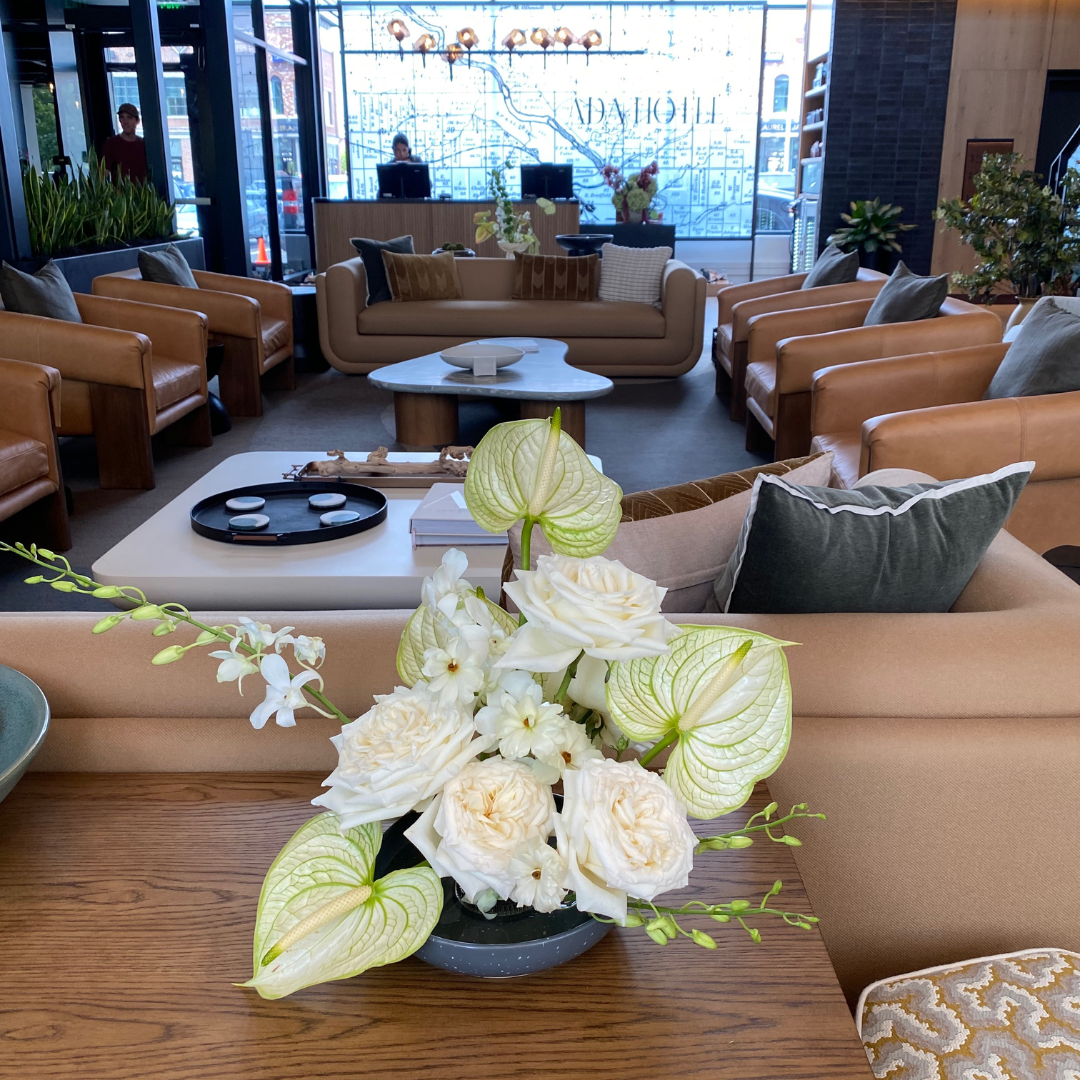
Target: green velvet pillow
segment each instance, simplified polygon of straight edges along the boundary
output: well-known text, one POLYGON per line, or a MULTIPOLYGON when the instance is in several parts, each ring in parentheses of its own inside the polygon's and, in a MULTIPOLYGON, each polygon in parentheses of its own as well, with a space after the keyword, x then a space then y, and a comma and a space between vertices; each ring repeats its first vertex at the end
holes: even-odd
POLYGON ((78 323, 83 321, 70 286, 60 269, 51 260, 33 275, 20 271, 5 261, 0 269, 0 296, 7 311, 51 318, 78 323))
POLYGON ((928 319, 937 316, 948 294, 949 274, 936 277, 925 277, 913 274, 901 260, 878 294, 864 321, 865 326, 891 324, 928 319))
POLYGON ((819 255, 800 288, 805 289, 854 282, 857 278, 859 267, 859 259, 857 251, 846 254, 834 244, 830 244, 819 255))
POLYGON ((165 248, 156 250, 139 250, 137 257, 138 265, 143 279, 151 282, 175 285, 190 288, 199 287, 183 254, 175 244, 170 243, 165 248))
POLYGON ((1080 301, 1074 298, 1041 298, 1024 320, 984 395, 984 399, 1042 395, 1080 390, 1080 309, 1080 301))

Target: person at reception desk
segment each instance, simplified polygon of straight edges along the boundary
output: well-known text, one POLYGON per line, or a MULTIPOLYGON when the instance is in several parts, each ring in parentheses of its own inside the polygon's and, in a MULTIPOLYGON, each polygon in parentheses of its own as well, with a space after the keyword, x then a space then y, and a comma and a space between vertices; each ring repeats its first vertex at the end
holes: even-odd
POLYGON ((420 163, 421 159, 412 153, 408 138, 404 133, 399 133, 394 136, 392 144, 392 151, 393 155, 390 162, 391 164, 399 162, 410 163, 420 163))

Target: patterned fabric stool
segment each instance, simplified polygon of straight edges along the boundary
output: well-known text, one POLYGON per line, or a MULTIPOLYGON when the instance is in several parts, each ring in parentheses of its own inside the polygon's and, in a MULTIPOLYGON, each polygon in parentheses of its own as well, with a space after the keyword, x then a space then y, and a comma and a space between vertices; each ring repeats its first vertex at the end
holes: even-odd
POLYGON ((1034 949, 931 968, 874 983, 862 992, 856 1012, 858 1029, 877 1080, 1069 1080, 1080 1077, 1080 954, 1053 949, 1034 949))

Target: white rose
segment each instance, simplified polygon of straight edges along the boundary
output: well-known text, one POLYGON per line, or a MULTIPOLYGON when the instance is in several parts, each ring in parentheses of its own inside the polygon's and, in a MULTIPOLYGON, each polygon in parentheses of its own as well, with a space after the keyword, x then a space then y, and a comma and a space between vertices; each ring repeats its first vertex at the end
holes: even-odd
POLYGON ((412 809, 420 809, 469 761, 494 743, 494 738, 477 738, 470 711, 455 702, 443 707, 423 685, 411 690, 399 686, 392 694, 375 696, 375 706, 331 739, 340 752, 338 766, 323 784, 331 789, 312 801, 339 814, 342 831, 362 824, 398 817, 412 809))
POLYGON ((578 908, 624 921, 627 913, 627 894, 646 900, 687 885, 697 840, 687 822, 684 808, 660 777, 635 763, 602 758, 582 761, 580 768, 564 772, 564 804, 559 823, 559 850, 567 862, 567 886, 576 892, 578 908))
POLYGON ((565 861, 556 849, 537 839, 531 842, 512 857, 509 866, 510 873, 515 882, 511 897, 519 906, 532 907, 539 912, 551 912, 560 906, 567 892, 565 883, 566 871, 565 861))
POLYGON ((585 559, 556 555, 540 556, 536 571, 515 571, 519 580, 505 583, 504 589, 529 621, 514 634, 509 650, 496 662, 495 667, 519 668, 537 673, 565 669, 581 652, 603 661, 622 661, 667 653, 669 639, 679 632, 659 611, 666 590, 652 581, 627 569, 619 562, 597 556, 585 559))
POLYGON ((526 851, 533 841, 545 842, 554 829, 556 813, 550 787, 541 783, 526 765, 498 757, 468 763, 444 788, 420 818, 405 833, 439 875, 453 877, 471 902, 490 887, 503 899, 509 898, 517 883, 511 864, 516 856, 526 851))

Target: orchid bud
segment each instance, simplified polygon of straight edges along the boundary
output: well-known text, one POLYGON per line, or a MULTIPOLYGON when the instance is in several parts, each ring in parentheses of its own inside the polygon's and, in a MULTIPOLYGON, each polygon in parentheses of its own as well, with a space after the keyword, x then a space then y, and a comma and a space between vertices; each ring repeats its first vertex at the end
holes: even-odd
POLYGON ((163 614, 161 610, 157 605, 149 604, 143 604, 130 613, 130 616, 133 620, 140 621, 163 618, 163 614))
POLYGON ((698 929, 692 930, 692 937, 695 943, 707 949, 717 949, 717 942, 708 934, 698 929))
POLYGON ((769 804, 763 809, 763 814, 767 821, 778 808, 778 804, 774 801, 769 804))
POLYGON ((154 636, 163 636, 173 632, 176 630, 176 624, 170 621, 166 621, 161 623, 153 629, 152 634, 154 636))
POLYGON ((122 595, 120 588, 116 586, 101 586, 93 590, 92 595, 97 598, 108 599, 118 597, 122 595))
POLYGON ((730 916, 721 912, 711 913, 710 917, 715 921, 722 923, 730 923, 730 916))
POLYGON ((110 615, 103 618, 92 628, 92 634, 100 634, 113 628, 123 621, 125 616, 117 614, 118 615, 110 615))
POLYGON ((176 661, 183 657, 185 650, 183 646, 174 645, 166 648, 154 656, 151 663, 158 666, 168 664, 176 661))
POLYGON ((666 945, 668 942, 668 938, 662 929, 655 927, 650 929, 648 926, 646 931, 648 935, 653 941, 659 945, 666 945))
POLYGON ((44 579, 42 575, 36 575, 25 579, 24 578, 24 583, 32 585, 41 583, 44 579))
POLYGON ((733 849, 742 849, 753 845, 753 838, 743 835, 728 837, 728 846, 733 849))
POLYGON ((625 927, 636 927, 644 925, 644 920, 641 916, 634 913, 629 913, 621 925, 625 927))
POLYGON ((750 909, 751 905, 747 900, 736 900, 731 902, 729 906, 732 912, 737 913, 745 912, 750 909))
POLYGON ((783 843, 791 847, 802 846, 802 842, 796 837, 789 835, 785 835, 783 838, 783 843))
POLYGON ((65 593, 70 593, 76 591, 77 585, 73 582, 65 580, 59 580, 50 582, 51 587, 57 591, 65 593))

